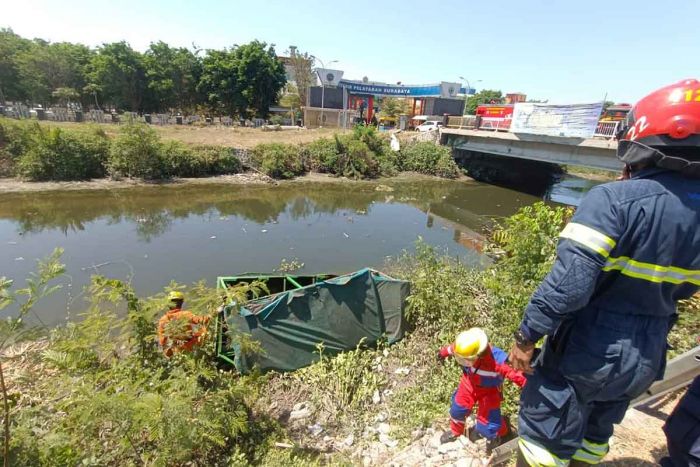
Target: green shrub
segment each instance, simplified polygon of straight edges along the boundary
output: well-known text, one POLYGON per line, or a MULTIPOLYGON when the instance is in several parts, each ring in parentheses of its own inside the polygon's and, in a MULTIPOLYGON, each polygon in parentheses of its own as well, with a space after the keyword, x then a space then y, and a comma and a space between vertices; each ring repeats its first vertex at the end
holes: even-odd
POLYGON ((509 345, 512 341, 510 334, 520 323, 523 311, 535 289, 549 272, 556 256, 556 248, 559 234, 573 212, 571 208, 549 207, 543 201, 520 209, 516 214, 507 218, 491 237, 500 251, 501 256, 494 266, 487 271, 483 282, 488 291, 491 313, 491 318, 486 326, 488 331, 494 334, 493 340, 496 345, 502 346, 509 345))
POLYGON ((13 158, 17 158, 26 152, 32 143, 33 136, 40 131, 41 128, 37 122, 30 123, 13 121, 5 118, 0 118, 0 151, 4 151, 13 158))
POLYGON ((320 354, 320 360, 316 363, 294 373, 291 378, 301 385, 306 385, 318 389, 312 393, 312 400, 314 406, 329 415, 334 416, 352 409, 365 407, 371 402, 372 394, 384 384, 382 375, 376 370, 376 357, 379 352, 366 349, 362 340, 354 350, 343 352, 335 356, 330 357, 324 353, 324 348, 322 344, 317 346, 320 354))
POLYGON ((202 160, 206 171, 200 175, 210 175, 231 174, 240 173, 243 169, 241 162, 234 148, 211 146, 195 146, 193 149, 194 153, 202 160))
POLYGON ((459 174, 459 170, 451 155, 451 151, 448 147, 439 145, 429 142, 419 142, 406 144, 400 151, 401 159, 401 166, 403 170, 417 172, 430 175, 434 175, 446 178, 456 178, 459 174))
MULTIPOLYGON (((229 461, 245 465, 263 455, 270 443, 266 440, 275 434, 276 425, 262 417, 253 418, 248 399, 253 402, 259 395, 260 386, 258 377, 240 377, 217 369, 211 345, 213 328, 208 335, 208 344, 186 354, 178 354, 170 359, 165 359, 156 344, 154 323, 162 313, 166 300, 163 295, 144 300, 138 299, 130 288, 119 281, 95 277, 88 293, 92 304, 82 320, 52 331, 46 349, 31 355, 33 364, 23 366, 22 392, 30 398, 19 402, 13 410, 10 444, 10 465, 229 465, 229 461), (114 310, 126 305, 127 313, 118 317, 114 310)), ((188 307, 196 314, 212 315, 222 297, 215 291, 204 286, 202 281, 188 291, 188 307)), ((237 295, 241 301, 246 297, 243 292, 237 295)))
POLYGON ((10 176, 15 174, 17 159, 26 152, 32 143, 33 134, 40 131, 39 125, 35 122, 31 124, 23 123, 4 118, 0 118, 0 176, 10 176))
POLYGON ((167 176, 162 155, 162 145, 156 131, 144 124, 128 124, 121 129, 116 139, 112 142, 108 160, 108 171, 109 175, 116 178, 125 177, 135 177, 147 179, 158 179, 167 176))
POLYGON ((337 174, 337 166, 339 155, 338 150, 338 146, 335 139, 324 138, 320 138, 302 147, 301 152, 306 170, 323 173, 328 173, 337 174))
POLYGON ((93 133, 80 133, 68 132, 58 128, 39 128, 33 131, 33 137, 26 150, 17 160, 16 173, 21 177, 32 181, 53 180, 82 180, 104 176, 104 165, 109 149, 109 142, 103 134, 93 133))
POLYGON ((366 127, 358 125, 353 129, 353 138, 365 143, 372 153, 377 162, 378 170, 381 175, 388 176, 394 175, 399 169, 397 153, 391 150, 388 139, 379 133, 375 127, 371 126, 366 127))
POLYGON ((270 143, 268 144, 258 144, 252 151, 252 160, 259 169, 270 177, 286 179, 302 174, 304 170, 300 153, 299 148, 293 145, 278 143, 270 143))
POLYGON ((442 339, 451 339, 458 329, 482 325, 487 318, 488 312, 485 303, 485 290, 482 284, 483 272, 478 271, 447 255, 440 255, 436 249, 420 239, 416 242, 416 253, 404 255, 394 267, 393 275, 412 281, 411 294, 408 298, 406 317, 412 329, 427 329, 429 334, 440 334, 442 339))
POLYGON ((285 117, 284 117, 280 115, 272 115, 274 116, 270 117, 270 123, 274 125, 283 125, 285 122, 285 117))
POLYGON ((191 147, 178 141, 168 141, 162 145, 162 159, 164 174, 169 177, 201 177, 213 175, 240 173, 241 169, 241 163, 233 148, 206 146, 191 147))
POLYGON ((347 144, 345 153, 339 158, 339 163, 338 172, 344 176, 358 179, 365 177, 376 177, 379 173, 379 165, 373 152, 366 143, 360 140, 351 139, 347 144))
POLYGON ((182 177, 196 177, 205 172, 202 159, 197 157, 194 151, 187 145, 178 141, 169 141, 162 144, 161 151, 161 159, 164 175, 167 177, 177 176, 182 177))

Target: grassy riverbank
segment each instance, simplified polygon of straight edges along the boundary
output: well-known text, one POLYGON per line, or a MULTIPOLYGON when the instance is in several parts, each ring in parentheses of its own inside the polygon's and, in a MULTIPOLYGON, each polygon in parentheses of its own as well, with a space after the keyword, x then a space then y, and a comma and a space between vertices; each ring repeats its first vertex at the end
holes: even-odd
POLYGON ((567 165, 562 167, 567 174, 573 175, 582 178, 604 182, 616 180, 620 175, 620 171, 613 171, 575 166, 567 165))
MULTIPOLYGON (((180 125, 155 125, 151 126, 161 139, 168 141, 177 141, 192 146, 210 145, 240 149, 251 149, 261 143, 306 144, 323 137, 330 138, 337 134, 344 134, 350 131, 333 128, 301 129, 290 130, 270 131, 257 128, 230 126, 180 125)), ((59 122, 41 122, 46 126, 53 126, 70 131, 88 131, 89 127, 98 128, 103 131, 110 137, 116 137, 122 125, 110 124, 98 124, 59 122)))
POLYGON ((406 170, 453 179, 461 174, 448 148, 426 142, 406 142, 398 152, 391 150, 387 136, 370 127, 356 127, 353 131, 321 138, 302 144, 271 142, 260 143, 249 149, 244 149, 213 145, 191 145, 175 140, 163 139, 156 129, 144 124, 121 126, 116 135, 109 134, 100 126, 87 126, 77 129, 0 119, 0 176, 13 177, 27 181, 73 181, 108 178, 113 179, 137 179, 155 181, 189 177, 205 177, 237 174, 250 171, 263 174, 276 179, 289 179, 311 172, 325 173, 340 177, 359 179, 394 175, 406 170))
MULTIPOLYGON (((2 323, 2 363, 10 407, 10 465, 339 465, 362 464, 381 465, 410 441, 428 435, 425 429, 446 427, 449 398, 459 379, 459 370, 454 364, 436 365, 434 353, 460 330, 474 325, 485 327, 494 343, 506 349, 528 298, 548 270, 554 258, 557 234, 572 212, 538 203, 505 220, 493 233, 491 251, 500 259, 486 271, 476 271, 424 244, 387 264, 386 271, 413 282, 407 317, 411 330, 405 339, 394 346, 348 352, 293 373, 244 376, 217 368, 210 343, 196 352, 166 361, 155 344, 155 322, 165 307, 165 293, 143 299, 135 296, 128 285, 96 276, 87 294, 91 305, 83 320, 38 336, 16 319, 2 323), (119 319, 115 311, 127 308, 127 316, 119 319)), ((25 291, 0 280, 0 304, 15 300, 24 314, 62 272, 58 255, 40 265, 38 273, 25 291)), ((683 305, 682 318, 671 339, 677 353, 690 347, 700 328, 698 300, 683 305)), ((185 289, 188 307, 196 314, 212 316, 221 297, 200 283, 185 288, 174 284, 166 289, 185 289)), ((506 383, 504 411, 511 418, 516 412, 517 390, 506 383)), ((240 303, 246 289, 233 291, 240 303)))
MULTIPOLYGON (((241 186, 260 185, 293 186, 300 183, 355 184, 373 184, 377 186, 391 182, 436 180, 437 177, 416 172, 402 172, 390 177, 368 180, 358 180, 335 176, 331 174, 313 172, 307 173, 289 180, 278 180, 254 171, 237 174, 190 178, 176 178, 152 181, 139 179, 125 179, 117 180, 106 178, 83 181, 57 181, 35 182, 25 181, 15 178, 0 178, 0 194, 19 193, 34 193, 64 191, 119 190, 137 187, 175 187, 221 185, 237 185, 241 186)), ((473 180, 462 174, 457 180, 473 180)))

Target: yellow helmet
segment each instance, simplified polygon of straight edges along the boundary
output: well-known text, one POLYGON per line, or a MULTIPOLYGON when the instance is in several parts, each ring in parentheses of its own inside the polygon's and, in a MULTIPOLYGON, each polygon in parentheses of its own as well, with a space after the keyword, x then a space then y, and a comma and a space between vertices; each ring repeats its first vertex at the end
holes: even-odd
POLYGON ((171 301, 184 301, 184 297, 185 298, 183 293, 179 291, 171 291, 168 295, 168 299, 171 301))
POLYGON ((488 345, 488 339, 486 333, 480 328, 473 328, 460 333, 455 340, 454 347, 455 357, 463 359, 473 359, 477 357, 485 351, 488 345))

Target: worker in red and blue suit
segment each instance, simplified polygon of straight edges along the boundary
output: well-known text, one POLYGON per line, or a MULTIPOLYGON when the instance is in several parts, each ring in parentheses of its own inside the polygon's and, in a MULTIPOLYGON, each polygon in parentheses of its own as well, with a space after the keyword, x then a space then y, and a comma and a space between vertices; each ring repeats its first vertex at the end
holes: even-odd
POLYGON ((501 413, 502 389, 504 378, 509 379, 521 388, 525 385, 526 379, 522 372, 512 369, 506 362, 507 354, 497 347, 489 345, 487 336, 481 328, 472 328, 459 334, 453 343, 439 349, 438 360, 443 361, 452 355, 463 370, 458 389, 453 393, 450 411, 450 429, 441 436, 441 443, 449 442, 464 434, 466 420, 476 404, 478 408, 475 432, 468 433, 470 440, 475 441, 479 435, 488 440, 487 450, 490 450, 501 442, 510 433, 510 429, 501 413))
POLYGON ((664 376, 668 334, 677 319, 676 302, 695 295, 700 285, 700 93, 700 80, 685 80, 656 91, 638 102, 629 113, 618 134, 618 156, 626 164, 623 180, 596 186, 585 196, 572 219, 561 232, 555 261, 550 272, 533 295, 524 312, 509 359, 514 368, 530 372, 520 403, 518 467, 537 467, 587 466, 600 463, 607 453, 614 426, 622 420, 631 400, 644 393, 654 381, 664 376), (542 351, 533 363, 534 346, 544 336, 542 351))

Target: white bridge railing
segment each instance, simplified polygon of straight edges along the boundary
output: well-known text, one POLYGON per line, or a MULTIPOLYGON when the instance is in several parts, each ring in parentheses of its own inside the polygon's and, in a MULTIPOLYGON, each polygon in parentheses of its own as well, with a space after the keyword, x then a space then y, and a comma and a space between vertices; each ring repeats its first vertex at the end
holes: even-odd
POLYGON ((617 121, 613 122, 598 122, 594 136, 607 138, 611 139, 615 137, 619 126, 621 122, 617 121))

